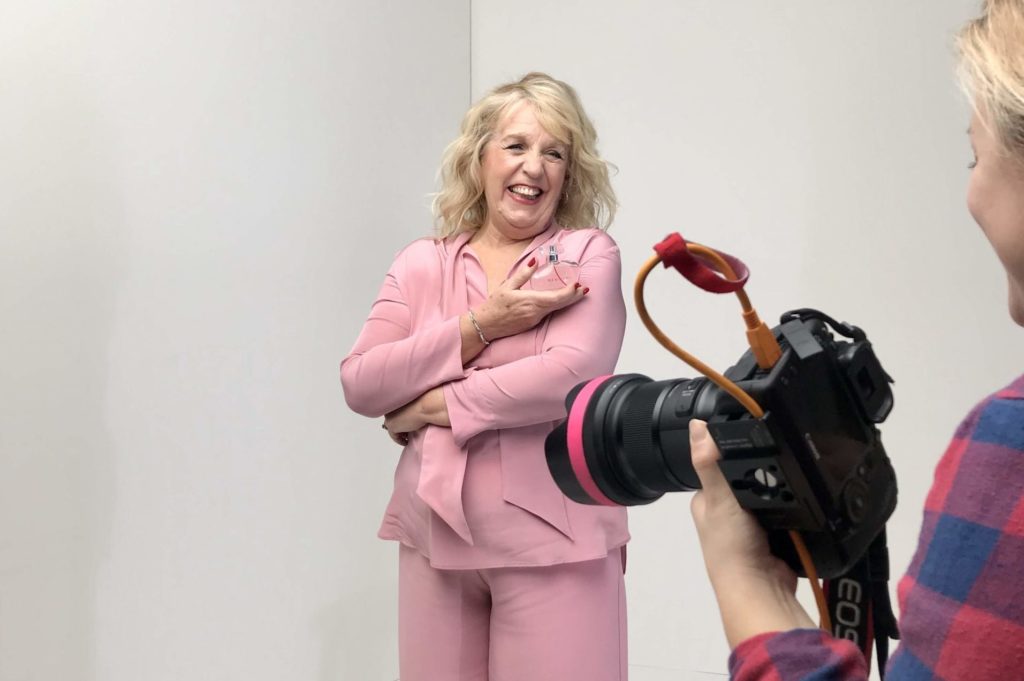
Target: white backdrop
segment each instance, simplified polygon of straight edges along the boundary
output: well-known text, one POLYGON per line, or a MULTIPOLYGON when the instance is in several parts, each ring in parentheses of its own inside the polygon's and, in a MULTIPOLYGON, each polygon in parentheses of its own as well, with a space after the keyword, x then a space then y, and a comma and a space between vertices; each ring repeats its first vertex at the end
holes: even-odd
MULTIPOLYGON (((394 251, 429 229, 428 201, 438 160, 469 101, 499 83, 538 68, 576 85, 597 125, 623 207, 611 232, 623 247, 626 290, 653 243, 674 230, 744 258, 752 268, 751 296, 768 320, 791 307, 815 306, 867 329, 895 383, 897 406, 883 433, 900 475, 901 501, 889 533, 896 574, 908 563, 932 469, 957 421, 978 397, 1008 381, 1017 369, 999 265, 964 210, 966 108, 953 84, 949 44, 953 30, 977 8, 975 0, 667 2, 356 2, 150 2, 18 0, 0 5, 0 474, 0 681, 276 680, 389 681, 396 677, 395 546, 374 539, 397 452, 375 423, 346 412, 337 381, 337 362, 351 346, 394 251)), ((632 679, 642 681, 717 678, 724 673, 726 649, 691 529, 686 494, 633 511, 629 573, 632 679)), ((660 271, 651 277, 650 308, 677 341, 724 369, 743 349, 736 303, 713 298, 660 271)), ((691 375, 652 341, 632 317, 619 369, 660 377, 691 375)))
POLYGON ((438 158, 469 102, 469 4, 463 0, 420 3, 344 2, 154 2, 17 0, 0 4, 0 352, 0 677, 5 681, 383 680, 396 678, 394 547, 373 539, 396 454, 377 427, 346 411, 338 381, 338 362, 351 343, 394 251, 429 227, 427 208, 438 158))
MULTIPOLYGON (((960 418, 976 400, 1018 374, 1020 332, 1007 317, 1004 280, 998 262, 966 212, 964 194, 971 154, 965 132, 969 116, 953 78, 951 39, 957 27, 980 6, 975 0, 921 0, 846 2, 839 0, 632 2, 597 0, 565 2, 475 0, 473 4, 473 95, 530 70, 545 70, 576 86, 597 127, 604 156, 620 168, 614 182, 622 207, 611 232, 622 247, 628 300, 634 274, 651 253, 651 246, 672 231, 740 256, 753 270, 747 290, 764 318, 774 320, 786 309, 812 306, 865 328, 895 383, 896 408, 882 432, 899 477, 900 501, 889 534, 895 576, 903 573, 915 545, 923 502, 935 464, 960 418), (521 17, 535 17, 526 31, 521 17)), ((659 681, 714 678, 697 672, 724 673, 727 654, 689 516, 687 494, 632 511, 628 586, 632 681, 659 681)), ((679 277, 659 270, 648 279, 649 308, 674 340, 723 370, 741 355, 744 341, 738 303, 700 292, 679 277)), ((662 378, 694 374, 649 337, 632 315, 618 369, 662 378)))

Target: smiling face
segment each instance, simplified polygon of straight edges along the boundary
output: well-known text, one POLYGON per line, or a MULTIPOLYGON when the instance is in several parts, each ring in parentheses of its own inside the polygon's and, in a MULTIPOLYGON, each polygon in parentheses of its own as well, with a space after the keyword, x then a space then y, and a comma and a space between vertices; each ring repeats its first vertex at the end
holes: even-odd
POLYGON ((498 122, 491 139, 485 146, 481 163, 481 178, 488 212, 480 232, 491 232, 489 236, 515 241, 531 239, 545 229, 555 214, 565 181, 568 164, 568 148, 541 125, 533 105, 526 101, 512 106, 498 122))
POLYGON ((975 158, 968 187, 967 198, 969 211, 986 236, 1006 271, 1008 283, 1009 312, 1015 323, 1024 326, 1024 164, 1001 149, 988 124, 979 114, 975 113, 969 130, 975 158))

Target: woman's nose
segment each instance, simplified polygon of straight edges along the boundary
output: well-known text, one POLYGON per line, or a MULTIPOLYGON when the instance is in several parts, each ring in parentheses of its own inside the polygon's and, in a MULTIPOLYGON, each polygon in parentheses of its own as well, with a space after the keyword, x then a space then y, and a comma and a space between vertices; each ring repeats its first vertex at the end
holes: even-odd
POLYGON ((539 176, 541 172, 542 162, 540 155, 532 153, 527 153, 523 161, 523 169, 528 175, 535 176, 539 176))

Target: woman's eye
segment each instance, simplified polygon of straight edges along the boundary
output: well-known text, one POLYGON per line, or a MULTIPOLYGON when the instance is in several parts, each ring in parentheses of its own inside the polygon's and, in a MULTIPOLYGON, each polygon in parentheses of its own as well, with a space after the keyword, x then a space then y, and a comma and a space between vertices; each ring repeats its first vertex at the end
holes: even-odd
POLYGON ((552 150, 548 152, 548 155, 553 158, 558 160, 562 160, 564 157, 562 153, 556 150, 552 150))
POLYGON ((518 143, 514 143, 505 147, 506 150, 515 150, 520 151, 523 149, 523 145, 518 143))

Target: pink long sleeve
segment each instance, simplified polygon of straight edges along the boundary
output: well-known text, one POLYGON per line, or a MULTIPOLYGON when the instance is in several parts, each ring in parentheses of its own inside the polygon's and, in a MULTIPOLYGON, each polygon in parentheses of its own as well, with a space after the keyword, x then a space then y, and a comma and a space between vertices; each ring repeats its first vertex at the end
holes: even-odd
POLYGON ((444 384, 444 392, 455 441, 460 446, 476 434, 489 430, 517 427, 556 420, 565 416, 565 396, 577 383, 613 371, 622 343, 625 326, 625 309, 621 289, 621 266, 618 248, 607 235, 601 233, 587 246, 596 253, 581 259, 580 282, 591 289, 584 299, 551 316, 542 353, 492 368, 472 370, 465 378, 444 384))
POLYGON ((457 316, 411 334, 412 321, 409 306, 401 286, 431 286, 440 291, 440 282, 417 281, 416 276, 432 278, 437 276, 430 267, 430 259, 439 257, 431 240, 419 240, 399 253, 386 276, 378 296, 351 352, 341 363, 341 379, 347 404, 352 410, 365 416, 378 417, 407 404, 433 388, 464 375, 461 356, 462 340, 457 316))

